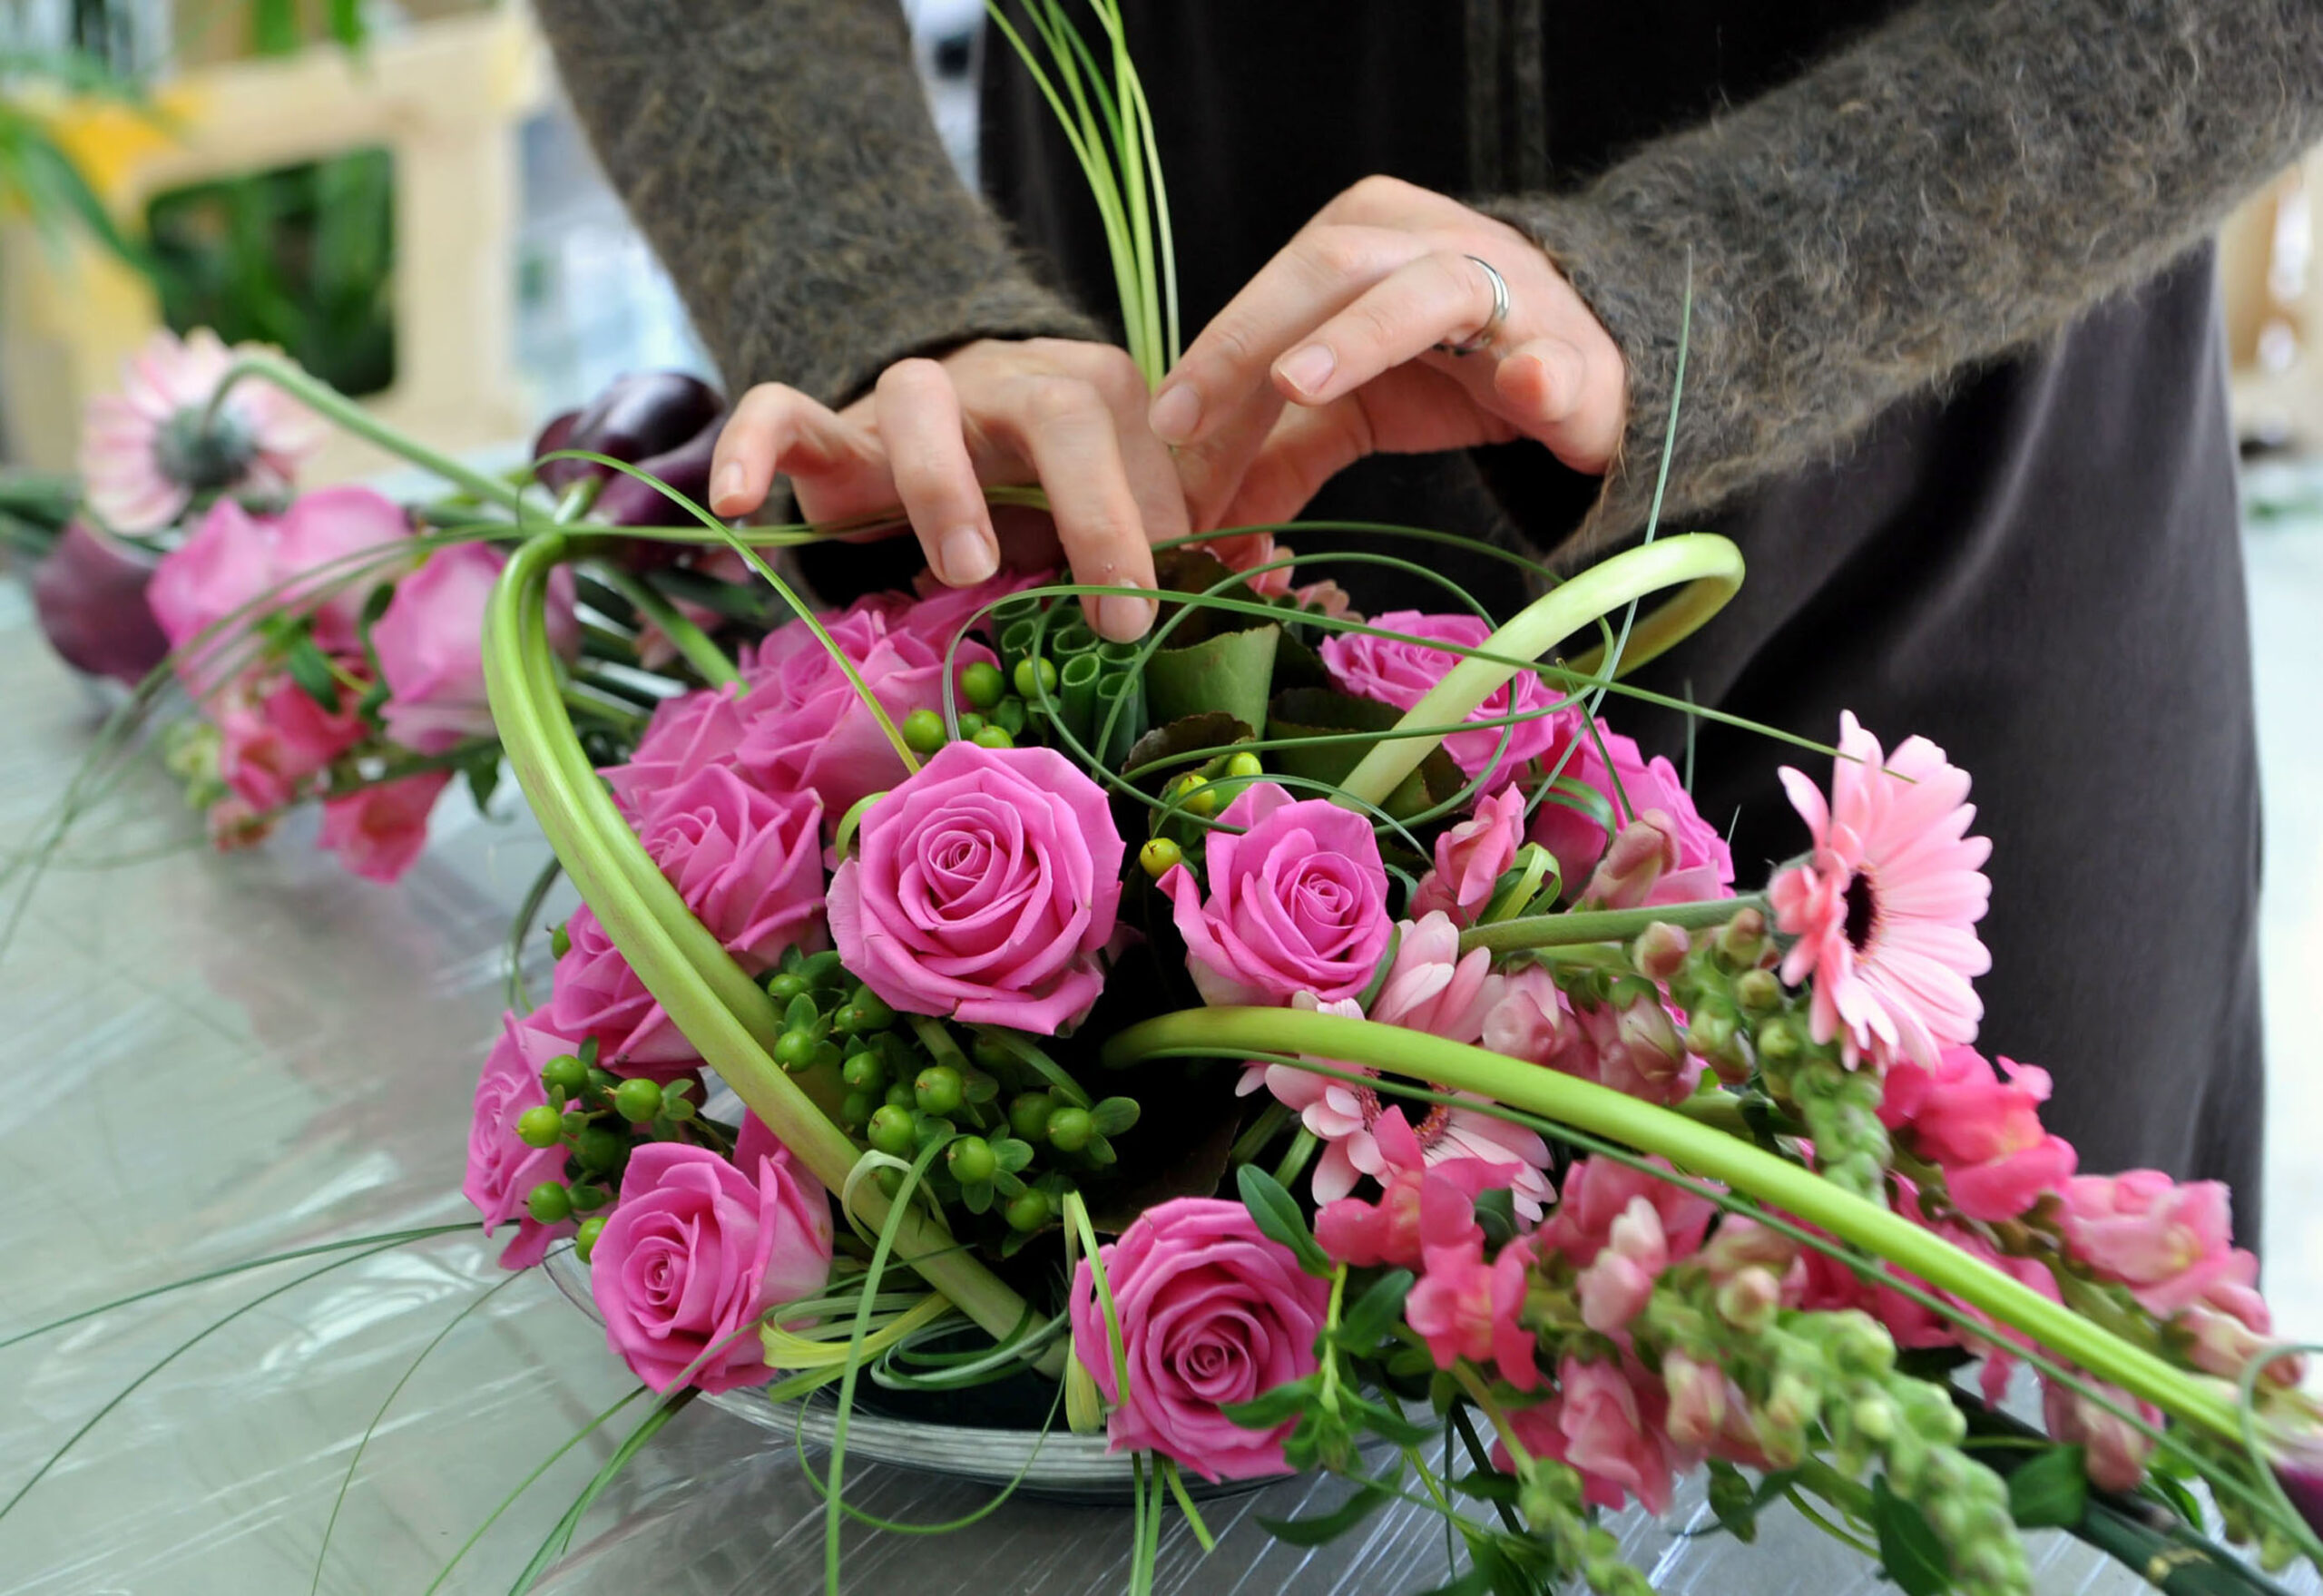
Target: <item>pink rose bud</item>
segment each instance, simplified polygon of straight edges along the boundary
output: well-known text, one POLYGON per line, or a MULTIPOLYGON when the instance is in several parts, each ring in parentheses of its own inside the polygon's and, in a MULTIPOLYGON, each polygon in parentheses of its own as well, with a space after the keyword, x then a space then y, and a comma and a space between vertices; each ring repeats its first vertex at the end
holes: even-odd
POLYGON ((1619 832, 1593 873, 1583 895, 1583 902, 1592 907, 1627 908, 1642 906, 1663 874, 1675 867, 1678 857, 1672 825, 1667 815, 1656 810, 1640 815, 1619 832))
POLYGON ((543 1225, 525 1213, 525 1198, 537 1184, 562 1179, 567 1150, 562 1143, 543 1150, 522 1141, 515 1127, 526 1111, 547 1103, 539 1072, 551 1059, 574 1051, 574 1044, 547 1025, 542 1013, 522 1018, 512 1012, 503 1016, 502 1033, 486 1058, 475 1092, 464 1193, 479 1213, 487 1234, 515 1219, 519 1229, 499 1259, 503 1268, 522 1269, 539 1262, 553 1238, 571 1228, 543 1225))
POLYGON ((1489 903, 1498 878, 1513 866, 1522 837, 1524 794, 1514 785, 1479 801, 1475 814, 1440 835, 1435 846, 1435 868, 1423 877, 1410 902, 1410 915, 1416 919, 1434 911, 1448 912, 1461 927, 1470 925, 1489 903))
MULTIPOLYGON (((423 754, 442 753, 466 741, 494 737, 495 726, 485 687, 482 637, 486 605, 506 558, 486 543, 460 543, 439 549, 399 584, 370 635, 389 695, 382 715, 388 737, 423 754)), ((559 566, 549 581, 547 636, 557 652, 569 658, 578 651, 580 632, 573 611, 573 585, 570 568, 559 566)))

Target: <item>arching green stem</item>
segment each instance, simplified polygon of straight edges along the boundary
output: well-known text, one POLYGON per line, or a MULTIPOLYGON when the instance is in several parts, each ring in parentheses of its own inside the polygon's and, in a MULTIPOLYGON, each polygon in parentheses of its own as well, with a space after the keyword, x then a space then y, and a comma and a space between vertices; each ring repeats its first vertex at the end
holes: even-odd
MULTIPOLYGON (((505 569, 487 611, 484 653, 488 697, 512 767, 560 860, 618 948, 686 1037, 809 1170, 833 1192, 844 1190, 860 1150, 769 1054, 780 1024, 772 1003, 691 914, 653 864, 581 751, 559 697, 544 627, 547 577, 569 548, 564 533, 549 533, 522 544, 505 569)), ((895 1232, 897 1255, 995 1338, 1019 1333, 1029 1316, 1022 1297, 961 1249, 936 1221, 916 1209, 902 1215, 895 1232)), ((868 1223, 885 1223, 888 1204, 874 1182, 865 1182, 858 1205, 868 1223)))
MULTIPOLYGON (((1533 661, 1592 623, 1633 600, 1675 586, 1683 590, 1639 622, 1618 664, 1624 672, 1648 661, 1689 635, 1724 605, 1741 583, 1744 562, 1733 543, 1711 534, 1690 534, 1634 548, 1594 566, 1535 601, 1485 641, 1483 649, 1495 654, 1533 661)), ((1516 667, 1477 658, 1462 659, 1402 720, 1407 726, 1457 725, 1516 673, 1516 667)), ((1442 739, 1438 738, 1405 738, 1377 743, 1342 785, 1351 796, 1373 804, 1383 802, 1442 739)), ((1574 661, 1576 670, 1592 671, 1601 648, 1574 661)))
POLYGON ((1528 916, 1475 925, 1462 933, 1459 946, 1463 954, 1480 947, 1501 953, 1602 942, 1625 941, 1642 933, 1651 924, 1667 923, 1688 930, 1725 924, 1746 908, 1766 913, 1769 906, 1764 895, 1752 894, 1732 898, 1645 906, 1632 909, 1588 910, 1528 916))
POLYGON ((469 492, 484 501, 515 511, 521 501, 521 491, 510 484, 475 470, 450 456, 422 445, 382 423, 352 400, 307 373, 277 359, 261 356, 240 358, 223 374, 209 405, 212 417, 230 388, 240 381, 253 377, 272 384, 342 428, 469 492))
POLYGON ((1114 1036, 1104 1048, 1104 1062, 1120 1068, 1156 1055, 1249 1050, 1346 1062, 1491 1099, 1651 1154, 1758 1199, 1874 1254, 2032 1338, 2064 1360, 2226 1440, 2240 1442, 2242 1417, 2224 1384, 2191 1374, 2121 1338, 1901 1216, 1868 1203, 1751 1143, 1606 1087, 1421 1032, 1358 1019, 1285 1009, 1220 1007, 1176 1012, 1145 1022, 1114 1036))

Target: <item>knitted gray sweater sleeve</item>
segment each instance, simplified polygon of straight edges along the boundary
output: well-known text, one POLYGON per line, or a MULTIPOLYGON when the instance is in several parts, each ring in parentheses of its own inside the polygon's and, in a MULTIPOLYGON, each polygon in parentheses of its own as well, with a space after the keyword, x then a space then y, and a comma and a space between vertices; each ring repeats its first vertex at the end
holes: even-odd
POLYGON ((1028 274, 987 208, 960 182, 934 129, 897 0, 534 0, 564 82, 607 173, 677 283, 697 329, 732 389, 778 379, 831 404, 858 396, 893 360, 982 338, 1100 337, 1091 323, 1028 274))
POLYGON ((1622 454, 1577 543, 1611 542, 1643 525, 1668 421, 1691 259, 1691 339, 1664 520, 1707 511, 1756 481, 1834 455, 1886 406, 2052 331, 2092 302, 2147 279, 2210 230, 2234 201, 2323 134, 2323 5, 2304 0, 1926 0, 1787 85, 1691 131, 1648 145, 1576 194, 1505 196, 1484 206, 1542 243, 1609 328, 1630 361, 1630 411, 1622 454))

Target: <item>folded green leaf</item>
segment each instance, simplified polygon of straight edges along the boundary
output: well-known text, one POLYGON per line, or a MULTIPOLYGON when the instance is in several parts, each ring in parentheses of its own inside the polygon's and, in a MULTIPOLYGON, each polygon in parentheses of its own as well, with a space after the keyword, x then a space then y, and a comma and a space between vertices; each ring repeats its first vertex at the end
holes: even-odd
POLYGON ((1328 1278, 1334 1272, 1333 1264, 1315 1240, 1296 1201, 1271 1174, 1253 1164, 1245 1164, 1236 1171, 1238 1191, 1261 1233, 1291 1250, 1307 1271, 1328 1278))
POLYGON ((1190 646, 1164 648, 1151 657, 1144 668, 1143 680, 1150 716, 1163 722, 1220 710, 1249 726, 1265 721, 1280 628, 1269 623, 1247 630, 1222 633, 1190 646))
POLYGON ((1917 1506, 1894 1493, 1884 1474, 1874 1478, 1871 1519, 1877 1535, 1882 1567, 1906 1596, 1939 1596, 1951 1588, 1948 1556, 1944 1544, 1917 1506))
POLYGON ((2072 1444, 2045 1451, 2009 1472, 2006 1481, 2012 1515, 2018 1525, 2024 1528, 2070 1528, 2079 1523, 2089 1498, 2085 1447, 2072 1444))
MULTIPOLYGON (((1270 703, 1265 723, 1269 740, 1359 733, 1381 733, 1393 729, 1403 717, 1397 709, 1328 689, 1293 688, 1278 693, 1270 703)), ((1354 769, 1372 745, 1367 739, 1351 739, 1343 741, 1284 747, 1268 756, 1275 768, 1289 775, 1333 785, 1340 784, 1354 769)), ((1441 748, 1435 749, 1381 806, 1392 816, 1407 817, 1453 798, 1465 783, 1457 767, 1441 748)))

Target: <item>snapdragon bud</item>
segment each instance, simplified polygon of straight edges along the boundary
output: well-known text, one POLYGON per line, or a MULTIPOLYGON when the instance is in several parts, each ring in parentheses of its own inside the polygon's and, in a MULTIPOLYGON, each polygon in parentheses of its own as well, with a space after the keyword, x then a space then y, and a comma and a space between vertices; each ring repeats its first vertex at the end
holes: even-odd
POLYGON ((1769 970, 1753 968, 1737 976, 1731 985, 1735 1001, 1746 1013, 1756 1015, 1771 1013, 1782 1004, 1783 991, 1779 979, 1769 970))
POLYGON ((1717 1289, 1714 1300, 1719 1317, 1735 1330, 1750 1337, 1763 1334, 1772 1324, 1780 1302, 1780 1283, 1774 1275, 1764 1267, 1743 1267, 1717 1289))
POLYGON ((1640 973, 1657 982, 1666 983, 1681 972, 1691 948, 1691 938, 1683 929, 1670 923, 1658 921, 1650 925, 1632 945, 1632 960, 1640 973))
POLYGON ((1662 811, 1652 810, 1637 817, 1619 831, 1599 862, 1583 895, 1584 902, 1593 907, 1631 908, 1642 906, 1662 875, 1677 867, 1677 849, 1674 823, 1662 811))
POLYGON ((1715 945, 1720 957, 1730 971, 1752 970, 1762 964, 1773 949, 1763 914, 1754 907, 1744 907, 1720 930, 1715 945))

